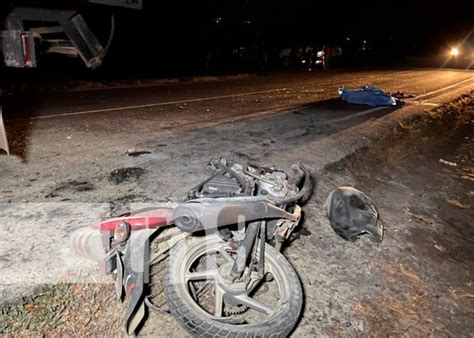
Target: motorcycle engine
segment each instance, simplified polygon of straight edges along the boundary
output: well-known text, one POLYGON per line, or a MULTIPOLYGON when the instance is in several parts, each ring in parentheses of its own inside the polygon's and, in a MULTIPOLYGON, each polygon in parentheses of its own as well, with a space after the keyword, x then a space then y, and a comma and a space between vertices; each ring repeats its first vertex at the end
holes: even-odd
POLYGON ((286 173, 282 172, 275 172, 271 173, 266 173, 258 179, 258 195, 269 195, 272 197, 283 198, 289 196, 290 194, 294 194, 294 187, 289 186, 286 173))
POLYGON ((202 189, 202 193, 208 197, 215 197, 220 196, 224 197, 237 196, 242 192, 242 188, 238 181, 232 177, 222 176, 215 176, 210 180, 203 185, 202 189))
POLYGON ((278 198, 285 198, 298 193, 297 182, 288 177, 286 173, 278 169, 262 167, 257 165, 250 165, 243 166, 237 163, 231 164, 224 160, 211 161, 210 166, 215 174, 200 185, 188 193, 188 198, 211 198, 261 195, 265 196, 278 198))

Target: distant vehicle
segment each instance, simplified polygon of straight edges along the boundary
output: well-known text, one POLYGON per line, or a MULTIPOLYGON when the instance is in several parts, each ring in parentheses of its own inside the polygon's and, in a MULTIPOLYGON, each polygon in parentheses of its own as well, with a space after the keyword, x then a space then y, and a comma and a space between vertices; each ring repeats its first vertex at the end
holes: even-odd
POLYGON ((450 66, 469 69, 474 69, 474 29, 468 35, 458 42, 453 44, 452 45, 447 52, 447 56, 448 58, 445 62, 445 66, 450 66))
POLYGON ((342 52, 342 48, 336 45, 332 46, 325 46, 325 45, 314 48, 310 44, 306 49, 301 59, 301 62, 308 71, 319 70, 327 70, 331 61, 335 58, 341 56, 342 52))

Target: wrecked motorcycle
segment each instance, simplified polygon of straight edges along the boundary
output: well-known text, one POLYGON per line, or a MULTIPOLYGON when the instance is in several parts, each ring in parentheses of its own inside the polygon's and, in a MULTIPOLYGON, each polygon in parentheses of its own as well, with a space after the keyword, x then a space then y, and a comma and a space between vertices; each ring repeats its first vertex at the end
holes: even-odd
POLYGON ((301 219, 301 204, 310 196, 312 188, 310 173, 303 166, 293 165, 291 175, 272 167, 264 167, 250 163, 246 165, 233 164, 221 159, 210 163, 212 175, 193 189, 174 207, 150 208, 128 213, 79 230, 72 238, 73 247, 81 256, 102 260, 105 271, 114 275, 117 297, 128 301, 125 322, 127 333, 132 334, 140 325, 145 316, 145 309, 171 313, 182 326, 193 335, 216 336, 287 336, 296 324, 302 309, 303 295, 301 284, 295 270, 280 252, 282 246, 289 238, 301 219), (106 248, 104 253, 99 248, 106 248))

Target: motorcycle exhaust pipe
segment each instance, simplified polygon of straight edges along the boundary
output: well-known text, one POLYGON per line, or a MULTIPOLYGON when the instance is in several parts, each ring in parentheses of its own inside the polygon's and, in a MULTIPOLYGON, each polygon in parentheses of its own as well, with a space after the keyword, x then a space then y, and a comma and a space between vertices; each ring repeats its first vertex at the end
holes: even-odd
POLYGON ((173 216, 173 223, 180 229, 185 232, 194 232, 204 230, 216 229, 216 228, 240 223, 268 219, 287 219, 291 221, 297 221, 300 216, 289 213, 278 207, 265 201, 245 202, 220 202, 216 202, 210 203, 206 202, 192 201, 179 206, 174 209, 173 216))

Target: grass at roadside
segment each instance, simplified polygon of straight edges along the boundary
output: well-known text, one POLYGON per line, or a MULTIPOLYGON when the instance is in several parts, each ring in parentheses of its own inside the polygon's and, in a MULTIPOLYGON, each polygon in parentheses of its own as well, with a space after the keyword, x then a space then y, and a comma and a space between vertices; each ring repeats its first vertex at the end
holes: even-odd
POLYGON ((46 334, 54 336, 62 335, 73 336, 108 335, 116 335, 120 330, 122 315, 121 307, 115 300, 115 292, 112 286, 105 284, 58 284, 39 294, 19 304, 6 306, 0 309, 0 334, 9 334, 35 336, 42 336, 46 334))

